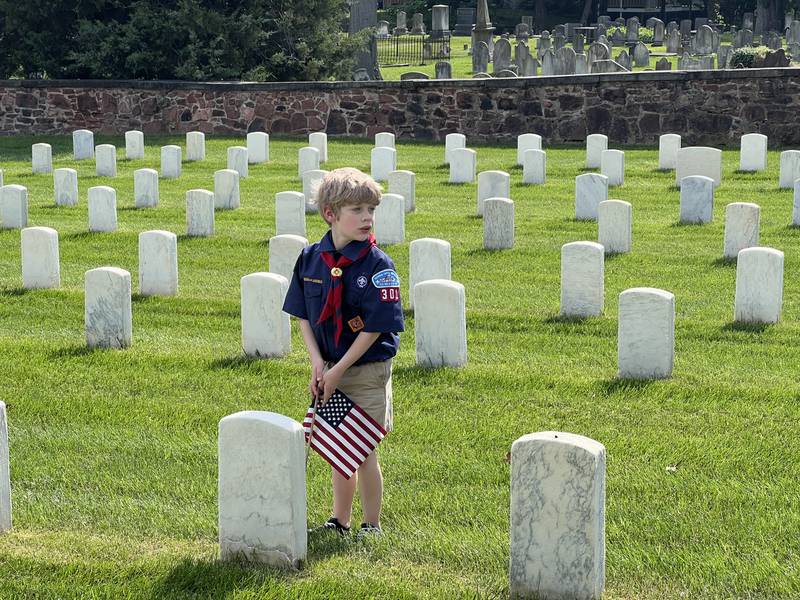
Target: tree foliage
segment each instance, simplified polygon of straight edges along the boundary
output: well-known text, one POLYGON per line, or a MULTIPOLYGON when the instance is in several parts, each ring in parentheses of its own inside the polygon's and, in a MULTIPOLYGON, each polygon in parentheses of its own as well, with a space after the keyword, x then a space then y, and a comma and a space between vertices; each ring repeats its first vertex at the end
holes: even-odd
POLYGON ((28 0, 0 0, 0 68, 3 76, 65 78, 223 80, 312 80, 348 77, 353 65, 356 45, 362 41, 341 35, 341 24, 347 9, 345 0, 28 0))

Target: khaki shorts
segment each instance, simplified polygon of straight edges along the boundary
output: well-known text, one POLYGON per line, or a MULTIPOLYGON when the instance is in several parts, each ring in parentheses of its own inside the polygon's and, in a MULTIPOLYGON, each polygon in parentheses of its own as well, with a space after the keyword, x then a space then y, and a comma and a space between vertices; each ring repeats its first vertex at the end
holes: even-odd
MULTIPOLYGON (((346 370, 339 384, 338 388, 377 422, 382 425, 387 432, 391 431, 393 427, 392 386, 392 360, 372 362, 352 366, 346 370)), ((325 371, 334 364, 326 363, 325 371)))

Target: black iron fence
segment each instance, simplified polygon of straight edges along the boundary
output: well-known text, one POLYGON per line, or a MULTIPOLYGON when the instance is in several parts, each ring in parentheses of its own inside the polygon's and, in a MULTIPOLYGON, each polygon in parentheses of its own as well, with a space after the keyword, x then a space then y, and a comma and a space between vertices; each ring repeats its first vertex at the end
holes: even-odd
POLYGON ((376 36, 378 62, 379 66, 424 65, 429 62, 449 61, 451 52, 450 45, 450 37, 448 33, 437 32, 431 35, 417 35, 413 34, 397 35, 384 37, 376 36))

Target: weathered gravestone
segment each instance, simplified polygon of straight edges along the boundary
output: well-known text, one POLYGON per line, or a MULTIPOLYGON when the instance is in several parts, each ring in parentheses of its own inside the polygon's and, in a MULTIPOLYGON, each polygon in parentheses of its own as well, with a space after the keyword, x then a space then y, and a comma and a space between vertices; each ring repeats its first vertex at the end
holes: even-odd
POLYGON ((489 50, 488 45, 484 42, 479 42, 473 47, 472 60, 472 73, 485 73, 488 69, 489 57, 489 50))
POLYGON ((656 71, 667 71, 672 69, 672 63, 668 59, 664 57, 655 62, 655 67, 656 71))
POLYGON ((624 152, 619 150, 604 150, 601 154, 601 173, 607 177, 609 186, 620 186, 624 184, 624 174, 625 166, 624 152))
POLYGON ((312 170, 318 170, 320 166, 320 158, 319 149, 308 146, 299 149, 298 154, 298 177, 302 179, 302 176, 305 171, 312 170))
POLYGON ((604 44, 596 42, 590 44, 587 51, 587 59, 590 66, 593 62, 601 60, 608 60, 610 57, 610 49, 604 44))
POLYGON ((713 50, 713 30, 707 25, 702 25, 697 32, 694 42, 694 48, 696 53, 702 55, 712 54, 713 50))
POLYGON ((248 161, 251 164, 259 164, 269 161, 269 135, 264 132, 251 132, 247 134, 246 142, 248 161))
POLYGON ((0 400, 0 533, 6 532, 12 529, 12 516, 9 443, 8 436, 6 404, 0 400))
POLYGON ((39 289, 58 288, 61 282, 60 273, 59 248, 58 234, 56 230, 48 227, 28 227, 21 230, 21 256, 23 289, 39 289))
POLYGON ((587 58, 585 54, 576 54, 575 70, 575 74, 581 75, 590 73, 589 66, 587 58))
POLYGON ((447 366, 458 367, 467 364, 467 349, 465 295, 464 286, 457 282, 440 279, 432 279, 415 284, 414 291, 416 363, 426 367, 438 367, 447 366))
POLYGON ((240 205, 240 192, 239 173, 231 169, 223 169, 214 172, 214 200, 215 208, 220 209, 237 209, 240 205))
POLYGON ((681 181, 680 196, 680 212, 679 219, 680 223, 700 224, 711 223, 713 216, 714 188, 714 181, 708 177, 696 175, 686 177, 681 181))
POLYGON ((536 149, 525 150, 523 157, 523 178, 522 180, 524 184, 546 184, 546 152, 536 149))
POLYGON ((626 50, 622 50, 616 59, 616 63, 620 65, 629 71, 632 69, 632 60, 630 56, 626 50))
POLYGON ((538 598, 542 600, 568 599, 599 600, 603 593, 605 578, 605 475, 606 451, 602 444, 588 438, 570 433, 547 431, 522 436, 511 445, 510 563, 509 568, 510 592, 511 598, 538 598))
POLYGON ((440 61, 435 64, 435 79, 452 79, 452 68, 450 63, 445 61, 440 61))
POLYGON ((95 186, 88 189, 88 227, 90 232, 114 232, 117 228, 117 217, 116 192, 114 188, 107 186, 95 186))
POLYGON ((139 268, 139 293, 143 296, 173 296, 178 294, 178 273, 177 236, 172 232, 157 230, 140 232, 138 240, 139 268))
POLYGON ((384 147, 395 148, 395 136, 393 133, 385 132, 380 132, 375 134, 374 139, 374 147, 384 147))
POLYGON ((393 31, 393 35, 403 35, 408 32, 407 25, 407 13, 401 10, 397 12, 396 17, 396 25, 393 31))
POLYGON ((480 172, 477 178, 477 206, 476 215, 484 215, 484 202, 489 198, 506 198, 510 199, 510 175, 506 172, 495 170, 480 172))
POLYGON ((633 49, 633 57, 635 66, 640 67, 645 67, 649 66, 650 54, 646 46, 641 42, 637 42, 633 49))
POLYGON ((488 250, 496 250, 513 248, 514 242, 514 202, 507 198, 489 198, 484 201, 484 248, 488 250))
POLYGON ((665 34, 665 26, 664 22, 659 19, 654 18, 652 27, 654 32, 652 45, 658 47, 663 46, 664 42, 665 34))
POLYGON ((259 272, 243 276, 240 281, 241 309, 241 342, 245 355, 253 357, 283 357, 291 351, 291 332, 289 315, 282 310, 283 302, 289 286, 288 280, 282 274, 259 272))
POLYGON ((556 74, 555 54, 551 50, 547 50, 542 56, 541 61, 541 72, 542 76, 552 76, 556 74))
POLYGON ((186 212, 187 236, 194 237, 206 237, 214 234, 215 224, 214 212, 215 206, 214 194, 209 191, 201 189, 195 189, 186 191, 186 212))
POLYGON ((411 35, 422 35, 425 33, 424 18, 423 13, 414 13, 412 16, 412 26, 411 35))
POLYGON ((115 146, 108 144, 102 144, 95 147, 96 167, 96 176, 116 177, 117 172, 116 157, 116 150, 115 146))
POLYGON ((780 158, 779 187, 782 189, 792 189, 796 180, 800 177, 800 151, 796 150, 781 151, 780 158))
POLYGON ((608 142, 608 137, 603 134, 589 134, 586 139, 586 168, 600 168, 601 162, 602 152, 607 150, 608 142))
POLYGON ((132 338, 131 277, 129 272, 115 267, 102 267, 86 271, 85 276, 85 326, 87 346, 91 348, 124 348, 130 346, 132 338))
POLYGON ((752 203, 739 202, 727 204, 725 214, 723 258, 734 260, 742 249, 757 246, 759 241, 760 217, 760 207, 752 203))
POLYGON ((159 198, 158 175, 157 170, 145 168, 134 171, 134 202, 136 208, 154 207, 158 205, 159 198))
POLYGON ((541 32, 539 40, 537 46, 537 53, 540 60, 542 60, 543 56, 547 51, 552 49, 552 41, 550 35, 548 31, 545 30, 541 32))
POLYGON ((668 34, 666 40, 666 51, 669 53, 678 53, 681 48, 681 38, 680 33, 676 30, 674 30, 668 34))
POLYGON ((766 170, 768 140, 767 136, 757 133, 751 133, 742 136, 740 142, 740 160, 739 171, 756 172, 766 170))
POLYGON ((227 147, 227 169, 237 172, 240 178, 246 178, 249 174, 248 164, 249 165, 247 148, 242 146, 227 147))
POLYGON ((713 179, 715 187, 719 186, 721 182, 721 165, 722 151, 716 148, 704 147, 684 147, 677 150, 676 178, 675 180, 677 188, 681 186, 681 181, 686 177, 693 175, 702 175, 713 179))
POLYGON ((575 182, 575 219, 580 220, 596 220, 598 215, 598 207, 601 202, 608 199, 608 178, 604 175, 593 173, 586 173, 576 177, 575 182))
POLYGON ((571 75, 575 74, 576 66, 576 53, 572 48, 564 47, 558 50, 555 55, 555 75, 571 75))
POLYGON ((142 131, 135 130, 125 131, 125 137, 126 159, 129 160, 136 160, 144 158, 144 136, 142 131))
POLYGON ((52 162, 52 148, 50 144, 44 143, 37 143, 32 145, 31 149, 32 155, 32 174, 49 173, 53 171, 52 162))
POLYGON ((791 223, 793 227, 800 227, 800 178, 794 182, 793 204, 792 219, 791 223))
POLYGON ((542 150, 542 139, 540 135, 531 133, 527 133, 517 136, 517 165, 523 165, 524 152, 531 149, 542 150))
POLYGON ((599 203, 598 208, 598 241, 604 248, 605 254, 617 254, 630 252, 632 244, 632 204, 619 200, 606 200, 599 203))
POLYGON ((11 184, 0 187, 0 229, 21 229, 27 227, 28 221, 28 192, 26 187, 16 184, 11 184))
POLYGON ((275 196, 275 226, 277 235, 289 234, 301 236, 306 236, 305 199, 305 195, 299 192, 291 191, 278 192, 275 196))
POLYGON ((380 147, 371 149, 371 176, 374 180, 379 182, 388 180, 388 174, 397 169, 397 154, 395 148, 380 147))
POLYGON ((463 134, 457 133, 446 134, 445 141, 445 158, 444 163, 449 165, 451 161, 451 154, 453 150, 466 147, 466 138, 463 134))
POLYGON ((319 169, 315 169, 304 172, 302 179, 303 185, 303 193, 305 200, 305 213, 314 213, 318 211, 318 207, 316 200, 317 190, 322 180, 329 171, 319 169))
POLYGON ((634 379, 643 380, 669 378, 672 373, 674 361, 674 343, 675 297, 671 292, 653 288, 632 288, 624 291, 619 295, 618 326, 618 375, 620 379, 634 379))
POLYGON ((181 157, 182 151, 179 145, 169 145, 161 147, 161 177, 167 179, 178 178, 181 173, 181 157))
POLYGON ((511 46, 509 41, 502 38, 495 43, 493 58, 493 69, 495 73, 509 68, 511 61, 511 46))
POLYGON ((316 148, 319 151, 320 163, 325 163, 328 159, 328 153, 327 134, 323 132, 311 132, 308 137, 308 146, 316 148))
POLYGON ((69 168, 60 168, 54 170, 54 188, 55 202, 57 206, 75 206, 78 202, 78 183, 77 170, 69 168))
POLYGON ((458 8, 456 12, 456 24, 452 34, 455 36, 470 36, 475 23, 475 8, 458 8))
POLYGON ((405 199, 401 195, 390 193, 386 193, 381 196, 380 203, 376 209, 374 215, 374 223, 373 225, 376 242, 381 245, 391 245, 404 243, 405 239, 405 199))
POLYGON ((736 322, 757 324, 776 323, 780 320, 782 301, 783 287, 784 253, 776 249, 764 247, 743 248, 738 254, 737 262, 734 318, 736 322))
POLYGON ((299 256, 308 243, 307 239, 303 236, 291 234, 282 234, 271 237, 269 241, 269 272, 280 275, 290 282, 293 272, 293 270, 299 256))
POLYGON ((560 316, 565 317, 573 317, 582 318, 602 315, 604 300, 604 248, 600 243, 585 241, 564 244, 561 249, 561 261, 560 316))
POLYGON ((307 557, 307 520, 304 429, 300 424, 289 418, 275 413, 255 411, 243 411, 224 417, 219 424, 218 457, 218 487, 220 556, 223 561, 244 559, 283 568, 299 568, 307 557))
POLYGON ((200 161, 205 159, 205 134, 202 132, 196 131, 186 132, 186 161, 200 161))
POLYGON ((450 151, 450 170, 449 183, 471 183, 475 180, 477 164, 477 155, 475 151, 467 148, 457 148, 450 151))
POLYGON ((417 284, 432 279, 440 279, 449 280, 451 276, 451 246, 449 242, 432 238, 421 238, 411 242, 409 246, 409 309, 414 309, 414 289, 417 284))
POLYGON ((73 148, 73 154, 74 160, 82 160, 94 158, 94 140, 92 131, 80 129, 72 132, 73 148))
POLYGON ((416 177, 414 172, 403 170, 396 170, 389 173, 388 180, 388 193, 400 195, 404 198, 404 213, 415 212, 416 177))

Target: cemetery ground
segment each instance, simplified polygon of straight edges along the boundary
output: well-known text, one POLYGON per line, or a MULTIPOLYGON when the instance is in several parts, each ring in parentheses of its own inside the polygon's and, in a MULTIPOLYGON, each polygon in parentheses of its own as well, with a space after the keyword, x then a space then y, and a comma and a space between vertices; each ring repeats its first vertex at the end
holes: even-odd
MULTIPOLYGON (((398 167, 417 173, 416 212, 406 215, 406 243, 387 247, 404 282, 408 280, 408 242, 426 236, 452 242, 452 277, 466 286, 469 363, 464 368, 428 370, 415 366, 413 314, 409 314, 394 369, 395 430, 379 448, 385 477, 384 537, 360 542, 312 536, 306 568, 297 574, 217 562, 217 425, 221 417, 245 409, 276 411, 301 421, 307 405, 308 360, 295 323, 290 356, 276 360, 245 359, 240 346, 240 277, 267 268, 276 191, 298 190, 297 153, 306 140, 272 139, 270 163, 250 166, 250 177, 241 181, 241 208, 216 213, 216 233, 210 238, 186 238, 185 191, 196 188, 213 189, 213 172, 225 167, 225 149, 244 139, 207 137, 206 161, 185 163, 180 178, 161 181, 158 208, 133 209, 133 170, 159 167, 159 146, 184 143, 184 136, 148 136, 144 160, 125 161, 122 136, 95 136, 95 142, 117 145, 118 176, 95 178, 93 160, 73 162, 70 136, 0 138, 0 158, 6 182, 29 188, 30 225, 51 226, 59 232, 62 287, 53 291, 22 290, 19 230, 0 231, 0 397, 8 406, 15 529, 0 537, 0 597, 121 598, 321 598, 504 597, 508 595, 509 445, 526 432, 564 430, 597 439, 607 447, 606 598, 787 598, 800 596, 800 501, 798 420, 800 416, 800 230, 791 228, 792 190, 778 190, 778 151, 770 151, 766 173, 738 173, 738 150, 726 150, 711 225, 678 226, 679 197, 672 172, 657 172, 657 149, 626 147, 626 183, 608 194, 633 204, 633 251, 606 258, 605 315, 584 320, 559 319, 560 248, 566 242, 597 239, 597 223, 574 221, 574 177, 584 172, 584 147, 547 147, 547 184, 523 187, 514 148, 477 146, 478 170, 501 169, 511 173, 517 237, 513 250, 484 251, 474 184, 449 185, 442 143, 398 143, 398 167), (738 200, 761 205, 761 243, 786 253, 783 312, 780 324, 761 327, 733 325, 735 263, 722 261, 724 206, 738 200), (676 295, 676 363, 671 380, 631 383, 616 379, 617 297, 624 289, 641 286, 660 287, 676 295), (131 271, 133 283, 133 345, 124 351, 87 350, 84 338, 84 271, 108 264, 131 271), (137 234, 154 228, 178 233, 179 295, 171 298, 137 296, 137 234), (30 174, 31 143, 52 143, 54 166, 78 169, 80 200, 76 207, 55 207, 52 175, 30 174), (119 230, 105 234, 87 232, 87 188, 107 184, 117 189, 119 230)), ((308 476, 309 523, 320 523, 330 515, 329 467, 315 455, 308 476)), ((330 140, 327 169, 351 165, 369 171, 371 140, 330 140)), ((326 229, 318 216, 308 215, 308 239, 316 241, 326 229)))

